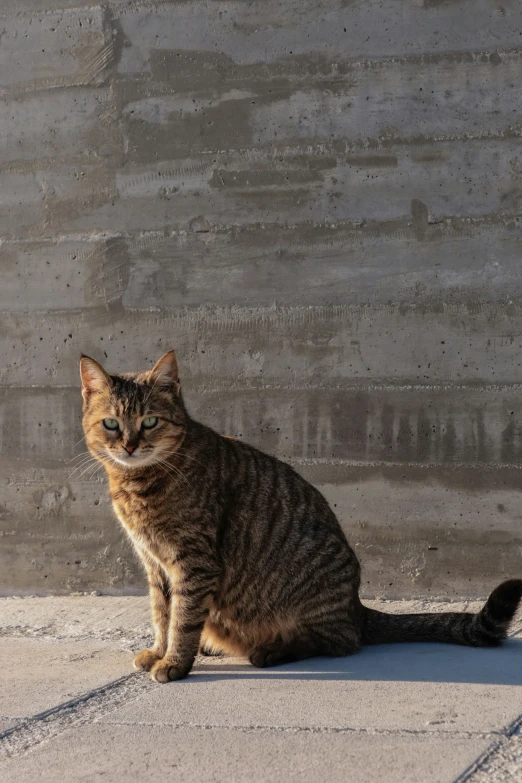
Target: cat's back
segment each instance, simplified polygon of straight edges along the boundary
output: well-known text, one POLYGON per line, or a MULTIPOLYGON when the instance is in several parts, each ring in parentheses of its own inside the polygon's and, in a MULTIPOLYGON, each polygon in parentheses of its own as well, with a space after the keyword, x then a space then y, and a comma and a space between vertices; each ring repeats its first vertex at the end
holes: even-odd
POLYGON ((319 490, 307 481, 289 465, 281 460, 258 449, 245 442, 219 435, 227 456, 224 461, 227 481, 230 491, 229 513, 232 518, 238 518, 241 523, 254 527, 267 526, 272 531, 293 527, 301 536, 307 531, 308 537, 314 533, 323 535, 327 530, 346 541, 336 517, 326 500, 319 490))
POLYGON ((222 440, 228 453, 227 467, 229 472, 229 479, 239 488, 248 492, 255 490, 270 499, 281 498, 283 494, 288 501, 302 499, 302 495, 308 496, 310 500, 314 499, 327 505, 326 501, 319 491, 298 473, 289 464, 274 456, 266 453, 243 441, 226 436, 219 436, 222 440))

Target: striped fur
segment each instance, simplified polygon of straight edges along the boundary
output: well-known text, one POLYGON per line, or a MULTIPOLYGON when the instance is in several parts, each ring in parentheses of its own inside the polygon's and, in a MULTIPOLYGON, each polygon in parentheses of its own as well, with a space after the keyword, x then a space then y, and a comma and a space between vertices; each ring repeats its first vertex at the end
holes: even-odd
POLYGON ((155 641, 153 647, 136 655, 135 664, 161 683, 187 676, 199 649, 207 654, 219 652, 248 656, 254 666, 269 666, 319 655, 342 656, 354 653, 362 644, 414 640, 434 640, 479 646, 499 644, 505 636, 522 594, 522 581, 516 579, 498 586, 479 615, 452 613, 436 615, 388 615, 365 608, 359 600, 360 566, 325 498, 286 464, 242 442, 218 434, 189 417, 181 395, 174 352, 167 353, 150 372, 119 376, 109 375, 89 357, 82 357, 83 424, 90 453, 106 467, 114 511, 130 538, 148 576, 155 641), (106 431, 102 422, 109 417, 119 421, 119 431, 106 431), (154 416, 160 420, 154 429, 143 429, 143 419, 154 416))

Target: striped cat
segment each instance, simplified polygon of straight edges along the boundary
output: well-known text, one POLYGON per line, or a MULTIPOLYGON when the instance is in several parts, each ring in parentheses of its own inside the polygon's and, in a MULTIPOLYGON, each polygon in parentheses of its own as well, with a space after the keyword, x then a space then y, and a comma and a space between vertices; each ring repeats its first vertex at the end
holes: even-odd
POLYGON ((165 354, 151 370, 134 374, 110 375, 94 360, 84 356, 81 361, 84 430, 89 451, 106 468, 114 511, 131 540, 148 576, 155 639, 153 647, 137 654, 133 663, 161 683, 186 677, 199 651, 209 654, 221 652, 248 657, 255 667, 266 667, 316 656, 346 656, 365 644, 408 641, 437 641, 476 646, 497 646, 504 640, 522 594, 522 580, 509 580, 496 588, 479 614, 460 613, 389 615, 364 607, 359 598, 360 566, 335 516, 323 496, 288 465, 244 443, 220 435, 189 417, 182 398, 174 351, 165 354))

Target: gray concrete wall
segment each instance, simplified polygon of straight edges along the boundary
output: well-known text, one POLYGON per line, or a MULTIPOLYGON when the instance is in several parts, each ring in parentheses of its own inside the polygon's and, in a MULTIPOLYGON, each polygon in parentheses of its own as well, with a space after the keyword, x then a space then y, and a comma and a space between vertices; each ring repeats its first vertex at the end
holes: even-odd
POLYGON ((188 0, 97 3, 93 0, 3 0, 0 12, 0 412, 1 416, 0 585, 1 592, 133 591, 144 588, 140 570, 111 515, 102 474, 75 473, 71 458, 82 450, 77 361, 81 350, 103 361, 114 371, 144 368, 170 346, 177 347, 188 406, 204 421, 287 459, 327 493, 362 561, 366 595, 484 595, 501 577, 521 574, 522 342, 522 37, 522 4, 517 0, 188 0))

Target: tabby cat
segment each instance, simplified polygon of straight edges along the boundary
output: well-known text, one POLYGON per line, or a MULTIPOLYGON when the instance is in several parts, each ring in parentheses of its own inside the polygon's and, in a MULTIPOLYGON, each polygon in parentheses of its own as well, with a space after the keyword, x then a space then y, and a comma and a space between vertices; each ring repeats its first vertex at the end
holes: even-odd
POLYGON ((81 359, 84 431, 89 452, 106 468, 114 511, 130 538, 148 576, 155 639, 153 647, 140 652, 134 659, 135 668, 149 671, 157 682, 182 679, 190 672, 197 653, 246 655, 255 667, 266 667, 316 656, 346 656, 365 644, 408 641, 437 641, 476 646, 498 646, 505 637, 522 594, 522 580, 508 580, 496 588, 479 614, 460 613, 389 615, 364 607, 359 599, 360 565, 325 497, 286 464, 242 442, 220 435, 189 417, 182 398, 175 354, 170 350, 147 372, 111 376, 96 361, 85 356, 81 359))

